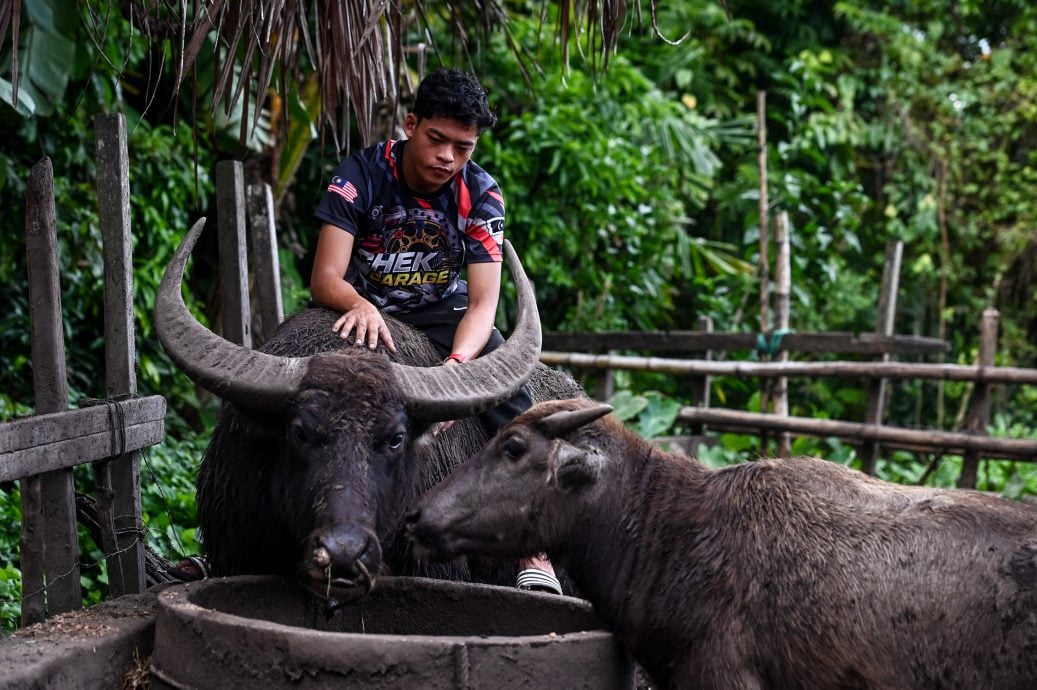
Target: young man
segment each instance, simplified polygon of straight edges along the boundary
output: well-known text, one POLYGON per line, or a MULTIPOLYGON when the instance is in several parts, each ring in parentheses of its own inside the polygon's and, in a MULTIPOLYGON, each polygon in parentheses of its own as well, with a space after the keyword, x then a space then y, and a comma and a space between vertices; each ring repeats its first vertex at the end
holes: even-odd
MULTIPOLYGON (((380 341, 392 353, 396 349, 383 317, 386 313, 425 332, 444 358, 444 365, 459 364, 495 349, 505 340, 494 325, 500 286, 505 202, 496 181, 471 159, 479 135, 497 121, 475 76, 454 70, 437 70, 420 82, 414 106, 404 121, 405 140, 382 142, 350 156, 336 168, 314 216, 322 223, 311 278, 311 294, 316 303, 342 313, 332 328, 344 339, 355 333, 355 345, 375 349, 380 341), (467 270, 467 281, 460 278, 461 269, 467 270)), ((518 586, 561 592, 549 561, 543 556, 521 563, 518 586)), ((532 404, 526 389, 480 417, 491 435, 532 404)))

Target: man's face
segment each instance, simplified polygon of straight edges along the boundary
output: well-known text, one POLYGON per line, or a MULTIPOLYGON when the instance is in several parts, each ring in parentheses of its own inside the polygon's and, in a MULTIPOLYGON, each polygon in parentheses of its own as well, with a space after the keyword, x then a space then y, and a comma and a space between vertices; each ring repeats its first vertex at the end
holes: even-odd
POLYGON ((456 120, 443 117, 436 117, 420 119, 411 112, 404 121, 404 128, 409 140, 404 156, 404 174, 407 184, 416 191, 424 193, 435 192, 450 180, 470 159, 479 135, 477 126, 467 126, 456 120))

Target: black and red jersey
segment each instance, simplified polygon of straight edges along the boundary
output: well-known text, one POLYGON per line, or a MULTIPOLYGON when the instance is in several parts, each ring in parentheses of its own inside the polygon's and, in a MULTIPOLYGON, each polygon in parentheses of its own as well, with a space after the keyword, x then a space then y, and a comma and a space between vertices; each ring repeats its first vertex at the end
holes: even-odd
POLYGON ((478 165, 470 160, 452 180, 433 195, 421 195, 409 189, 401 174, 406 141, 388 140, 354 154, 338 165, 313 216, 355 235, 354 251, 345 278, 360 294, 385 313, 406 312, 454 294, 466 294, 468 285, 458 276, 466 264, 502 261, 504 201, 497 182, 478 165))

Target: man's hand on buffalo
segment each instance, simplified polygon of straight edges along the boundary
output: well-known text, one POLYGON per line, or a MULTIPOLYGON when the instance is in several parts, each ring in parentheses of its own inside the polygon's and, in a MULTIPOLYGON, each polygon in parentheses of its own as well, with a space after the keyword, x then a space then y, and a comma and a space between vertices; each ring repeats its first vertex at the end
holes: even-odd
POLYGON ((339 334, 341 338, 346 339, 355 331, 354 344, 359 347, 366 345, 369 349, 375 350, 380 339, 390 352, 396 353, 396 349, 388 328, 380 311, 373 304, 359 297, 354 306, 339 317, 333 325, 332 330, 339 334))

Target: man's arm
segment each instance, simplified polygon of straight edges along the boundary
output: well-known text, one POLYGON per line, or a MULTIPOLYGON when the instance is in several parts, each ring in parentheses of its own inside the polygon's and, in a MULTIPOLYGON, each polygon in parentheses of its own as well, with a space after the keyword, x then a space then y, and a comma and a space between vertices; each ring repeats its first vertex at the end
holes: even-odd
POLYGON ((394 344, 383 317, 377 308, 359 294, 353 286, 344 279, 353 252, 354 235, 340 228, 325 222, 320 231, 311 277, 311 293, 314 300, 326 308, 343 312, 332 327, 344 340, 356 329, 355 345, 360 346, 366 344, 371 349, 375 349, 380 338, 390 352, 396 352, 394 344))
POLYGON ((453 342, 452 353, 458 353, 470 359, 478 355, 486 344, 493 329, 500 289, 502 263, 498 262, 468 264, 467 269, 468 295, 468 309, 458 325, 453 342))
MULTIPOLYGON (((501 263, 497 262, 469 264, 467 268, 468 296, 468 307, 455 332, 451 354, 462 354, 466 360, 478 355, 486 344, 493 329, 501 281, 501 263)), ((439 423, 434 427, 433 436, 440 434, 453 426, 454 420, 439 423)), ((446 359, 444 365, 452 365, 458 363, 452 359, 446 359)))

